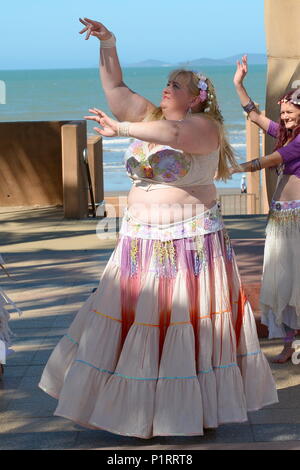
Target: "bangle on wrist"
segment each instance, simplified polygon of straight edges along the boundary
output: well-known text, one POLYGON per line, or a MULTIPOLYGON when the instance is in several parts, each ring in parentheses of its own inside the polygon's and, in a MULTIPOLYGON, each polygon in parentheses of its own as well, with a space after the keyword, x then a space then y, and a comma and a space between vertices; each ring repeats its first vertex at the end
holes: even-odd
POLYGON ((261 164, 259 159, 257 158, 253 160, 251 160, 250 164, 251 162, 251 170, 249 171, 253 172, 261 170, 261 164))
POLYGON ((255 110, 257 110, 255 103, 250 99, 250 101, 245 106, 241 105, 245 112, 248 114, 252 111, 255 110))
POLYGON ((118 123, 117 130, 117 134, 118 136, 129 137, 129 130, 130 122, 125 122, 127 121, 118 123))
POLYGON ((111 31, 111 37, 105 40, 100 39, 100 44, 101 48, 112 48, 116 46, 116 40, 115 36, 111 31))

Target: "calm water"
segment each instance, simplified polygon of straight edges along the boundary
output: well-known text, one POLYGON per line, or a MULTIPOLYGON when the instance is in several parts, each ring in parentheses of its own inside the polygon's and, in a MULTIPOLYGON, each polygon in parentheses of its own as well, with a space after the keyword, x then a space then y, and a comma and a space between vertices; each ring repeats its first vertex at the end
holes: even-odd
MULTIPOLYGON (((88 112, 88 107, 97 107, 109 113, 109 111, 100 82, 97 69, 72 69, 67 70, 34 70, 0 71, 0 79, 6 83, 6 104, 0 104, 0 121, 18 121, 73 120, 82 119, 88 112)), ((232 65, 221 67, 202 67, 201 71, 211 78, 215 86, 220 107, 224 117, 228 135, 231 144, 235 149, 237 158, 242 161, 245 159, 246 146, 245 141, 245 120, 232 81, 235 69, 232 65)), ((106 191, 129 190, 131 183, 125 172, 123 164, 123 153, 131 140, 123 138, 104 138, 104 183, 106 191)), ((155 103, 159 104, 162 90, 166 83, 167 77, 171 69, 167 68, 123 68, 124 80, 130 88, 146 97, 155 103)), ((250 96, 264 108, 265 99, 266 65, 252 66, 245 83, 250 96)), ((228 183, 217 183, 217 187, 240 187, 241 175, 236 174, 228 183)), ((88 134, 95 134, 93 122, 87 122, 88 134)))

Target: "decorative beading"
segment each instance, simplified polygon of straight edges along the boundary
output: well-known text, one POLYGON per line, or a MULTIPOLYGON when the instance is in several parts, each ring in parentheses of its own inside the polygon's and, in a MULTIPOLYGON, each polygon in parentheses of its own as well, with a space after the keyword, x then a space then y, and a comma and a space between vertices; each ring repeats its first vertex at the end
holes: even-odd
POLYGON ((154 243, 153 248, 155 259, 155 268, 156 276, 172 277, 176 277, 177 272, 176 251, 172 240, 167 241, 155 240, 154 243))

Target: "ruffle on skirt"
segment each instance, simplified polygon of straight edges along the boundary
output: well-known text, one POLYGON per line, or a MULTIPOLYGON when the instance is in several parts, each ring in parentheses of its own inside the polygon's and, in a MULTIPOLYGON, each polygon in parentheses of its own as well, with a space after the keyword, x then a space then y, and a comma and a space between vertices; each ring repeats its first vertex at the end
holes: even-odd
POLYGON ((299 282, 300 276, 300 201, 272 201, 267 223, 263 270, 260 298, 262 316, 261 320, 269 329, 269 338, 282 337, 286 335, 283 324, 285 324, 294 329, 300 329, 300 286, 299 282))
POLYGON ((268 362, 260 349, 253 313, 242 288, 233 250, 224 229, 198 236, 165 241, 130 237, 122 234, 104 270, 98 288, 84 303, 67 332, 55 348, 44 370, 39 386, 47 393, 59 400, 55 414, 72 420, 87 427, 106 430, 113 433, 144 438, 160 435, 203 435, 203 428, 214 428, 223 423, 242 422, 247 420, 247 413, 278 401, 275 383, 268 362))

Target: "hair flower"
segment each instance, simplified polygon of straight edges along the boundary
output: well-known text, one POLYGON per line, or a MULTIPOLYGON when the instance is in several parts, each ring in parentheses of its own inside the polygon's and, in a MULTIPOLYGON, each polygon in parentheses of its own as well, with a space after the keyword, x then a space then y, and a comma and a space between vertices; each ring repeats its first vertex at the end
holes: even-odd
POLYGON ((201 89, 200 92, 200 98, 201 102, 203 102, 207 100, 207 93, 206 91, 201 89))
POLYGON ((206 91, 208 88, 208 87, 207 83, 201 80, 200 80, 198 84, 198 89, 199 87, 201 91, 202 90, 206 91))

